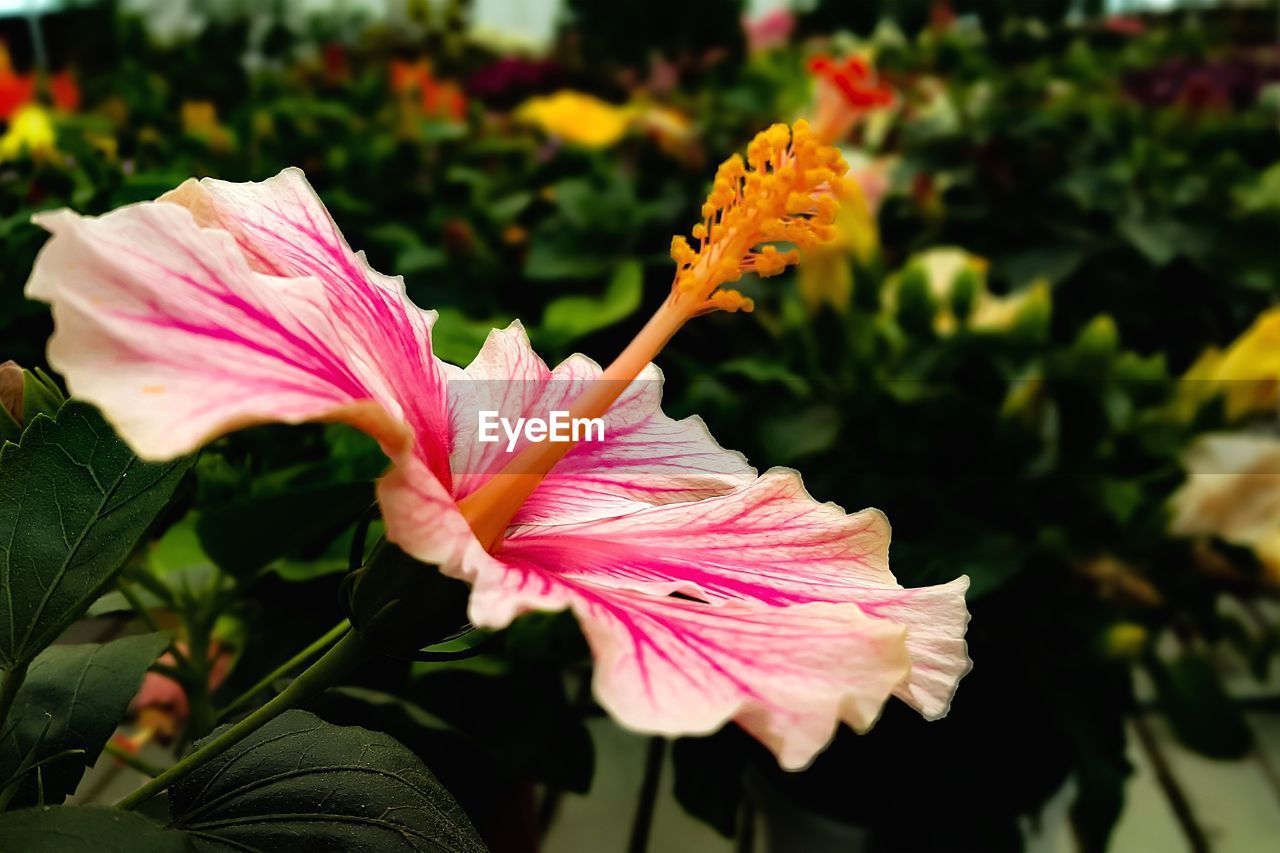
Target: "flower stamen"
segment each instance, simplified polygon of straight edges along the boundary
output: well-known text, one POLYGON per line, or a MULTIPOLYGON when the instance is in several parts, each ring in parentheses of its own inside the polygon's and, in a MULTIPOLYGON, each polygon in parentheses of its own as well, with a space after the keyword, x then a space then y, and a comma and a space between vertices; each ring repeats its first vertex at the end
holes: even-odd
MULTIPOLYGON (((702 212, 702 220, 690 231, 696 250, 684 236, 672 239, 671 254, 676 266, 671 292, 638 335, 570 407, 569 418, 601 418, 688 319, 716 311, 751 311, 755 303, 737 290, 722 288, 749 271, 761 277, 775 276, 799 261, 799 251, 836 239, 835 221, 847 166, 838 150, 821 142, 803 119, 791 127, 779 123, 758 134, 749 145, 746 160, 736 154, 720 166, 702 212)), ((570 441, 530 444, 484 485, 458 503, 477 538, 488 548, 497 543, 519 508, 559 459, 574 446, 570 441)))
POLYGON ((703 220, 692 228, 691 237, 699 244, 696 250, 683 235, 672 239, 671 256, 677 266, 671 298, 693 317, 713 311, 751 311, 754 301, 735 290, 721 288, 750 272, 762 277, 775 276, 799 261, 800 250, 835 238, 834 220, 847 166, 836 148, 822 144, 805 121, 798 121, 793 128, 780 123, 757 135, 748 148, 746 160, 735 154, 719 167, 711 191, 702 209, 703 220), (795 248, 781 249, 778 244, 789 244, 795 248))

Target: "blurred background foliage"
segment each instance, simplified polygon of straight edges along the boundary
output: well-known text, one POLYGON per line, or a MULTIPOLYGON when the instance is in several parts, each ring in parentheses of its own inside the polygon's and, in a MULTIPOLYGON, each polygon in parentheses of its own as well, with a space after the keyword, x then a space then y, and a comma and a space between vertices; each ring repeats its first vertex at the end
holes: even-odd
MULTIPOLYGON (((945 723, 926 723, 895 706, 867 738, 844 732, 808 772, 787 775, 736 730, 674 745, 677 793, 688 810, 731 835, 751 802, 776 795, 870 830, 873 849, 1016 849, 1024 823, 1072 779, 1071 817, 1082 849, 1102 849, 1121 810, 1128 773, 1126 723, 1139 703, 1157 706, 1187 747, 1224 760, 1250 754, 1254 737, 1219 675, 1227 657, 1265 683, 1278 639, 1266 602, 1280 590, 1280 501, 1248 475, 1280 473, 1274 422, 1280 319, 1268 312, 1280 291, 1280 64, 1273 9, 1104 17, 1099 4, 832 0, 747 21, 737 0, 689 3, 568 0, 550 48, 537 53, 470 28, 468 2, 400 3, 395 18, 362 15, 360 3, 302 15, 291 4, 91 3, 41 17, 47 64, 20 17, 4 20, 0 78, 0 326, 6 357, 41 367, 51 319, 20 290, 44 235, 27 222, 34 211, 65 205, 91 213, 159 195, 192 175, 256 181, 294 164, 304 169, 350 240, 379 269, 403 276, 416 303, 439 310, 436 353, 465 364, 490 328, 520 317, 549 362, 579 350, 604 361, 621 349, 670 286, 669 240, 694 218, 714 166, 762 127, 812 110, 809 58, 819 53, 871 57, 898 96, 845 141, 865 196, 842 224, 842 240, 784 278, 745 284, 759 307, 753 316, 713 316, 686 329, 664 354, 668 412, 704 416, 717 438, 763 467, 794 464, 815 496, 852 509, 877 505, 894 521, 893 569, 907 587, 971 575, 971 673, 945 723)), ((125 573, 135 602, 108 595, 96 613, 125 612, 140 601, 180 628, 192 650, 183 682, 192 709, 171 732, 180 742, 207 732, 217 695, 236 696, 334 623, 339 585, 384 461, 370 441, 338 426, 258 429, 219 441, 202 455, 159 536, 125 573)), ((387 660, 323 700, 323 715, 385 730, 416 750, 464 804, 494 849, 521 849, 554 815, 557 791, 591 786, 589 658, 571 618, 523 618, 478 658, 442 667, 387 660)))

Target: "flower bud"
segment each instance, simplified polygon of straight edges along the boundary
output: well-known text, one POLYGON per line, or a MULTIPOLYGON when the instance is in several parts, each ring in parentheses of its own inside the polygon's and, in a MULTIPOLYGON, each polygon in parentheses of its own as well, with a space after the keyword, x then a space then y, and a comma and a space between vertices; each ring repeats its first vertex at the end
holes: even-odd
POLYGON ((29 371, 11 360, 0 364, 0 441, 18 441, 26 425, 40 413, 53 417, 66 399, 54 381, 41 370, 29 371))
POLYGON ((1143 625, 1132 622, 1120 622, 1110 626, 1107 630, 1104 639, 1104 650, 1107 656, 1112 659, 1133 660, 1139 657, 1146 648, 1149 632, 1143 625))
POLYGON ((19 428, 23 421, 23 370, 16 362, 9 360, 0 365, 0 409, 7 418, 3 422, 6 426, 11 422, 19 428))

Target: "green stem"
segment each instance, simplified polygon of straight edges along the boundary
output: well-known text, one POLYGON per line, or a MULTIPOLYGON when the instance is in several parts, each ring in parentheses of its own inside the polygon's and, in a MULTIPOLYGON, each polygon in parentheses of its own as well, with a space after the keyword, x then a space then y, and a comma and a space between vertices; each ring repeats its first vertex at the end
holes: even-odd
POLYGON ((189 711, 187 726, 187 736, 193 740, 202 738, 214 728, 215 717, 209 693, 210 660, 209 655, 210 620, 206 620, 203 614, 198 614, 198 618, 186 618, 186 623, 191 664, 183 681, 188 701, 189 711))
POLYGON ((129 810, 135 808, 226 751, 285 711, 297 706, 337 682, 351 669, 367 657, 370 652, 358 632, 350 631, 322 657, 296 677, 283 691, 240 721, 228 727, 164 772, 117 803, 118 808, 129 810))
POLYGON ((302 665, 341 638, 350 628, 349 622, 345 619, 324 635, 272 671, 219 711, 216 717, 221 720, 248 704, 258 695, 272 686, 276 681, 302 665))
MULTIPOLYGON (((157 622, 130 583, 120 577, 117 581, 117 587, 123 596, 141 620, 147 625, 149 629, 156 632, 167 633, 157 622)), ((169 652, 180 667, 190 668, 191 664, 184 653, 178 647, 176 639, 171 639, 169 648, 169 652)))
POLYGON ((28 663, 24 662, 5 670, 0 680, 0 730, 3 728, 18 691, 27 675, 28 663))

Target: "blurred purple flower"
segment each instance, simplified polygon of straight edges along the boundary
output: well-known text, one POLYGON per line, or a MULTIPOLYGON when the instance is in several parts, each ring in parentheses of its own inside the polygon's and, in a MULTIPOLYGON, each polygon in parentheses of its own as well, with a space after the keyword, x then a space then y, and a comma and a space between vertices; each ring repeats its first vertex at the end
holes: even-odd
POLYGON ((1132 72, 1125 77, 1123 87, 1129 96, 1145 106, 1166 106, 1178 104, 1193 110, 1216 108, 1245 108, 1254 103, 1260 91, 1266 84, 1280 80, 1280 55, 1272 51, 1266 54, 1227 57, 1209 61, 1174 58, 1154 67, 1132 72))
POLYGON ((535 60, 516 57, 503 57, 474 71, 465 81, 465 90, 473 97, 498 105, 512 105, 534 93, 558 87, 563 77, 562 68, 553 60, 535 60))

